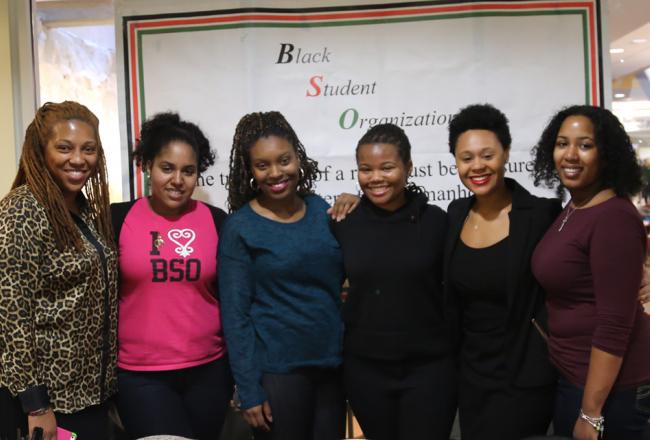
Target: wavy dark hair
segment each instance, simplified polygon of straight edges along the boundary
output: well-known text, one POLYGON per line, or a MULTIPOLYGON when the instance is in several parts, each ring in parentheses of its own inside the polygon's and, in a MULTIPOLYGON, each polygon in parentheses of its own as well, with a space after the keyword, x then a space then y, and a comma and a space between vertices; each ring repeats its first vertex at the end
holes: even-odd
POLYGON ((490 104, 472 104, 461 109, 450 121, 448 140, 450 152, 454 156, 458 138, 465 132, 469 130, 487 130, 492 132, 496 135, 505 152, 510 149, 512 141, 507 118, 504 113, 490 104))
POLYGON ((199 174, 204 172, 215 162, 215 154, 211 148, 210 143, 201 130, 196 124, 181 119, 178 113, 164 112, 155 115, 143 123, 141 128, 140 137, 137 142, 133 157, 138 166, 150 164, 165 146, 174 141, 182 141, 191 146, 197 158, 199 174))
POLYGON ((314 181, 318 178, 318 163, 307 156, 305 149, 290 124, 280 112, 275 111, 250 113, 242 117, 236 127, 230 156, 228 186, 228 205, 231 212, 237 210, 257 196, 257 189, 251 188, 250 181, 253 176, 251 167, 249 150, 259 139, 271 136, 275 136, 287 140, 293 147, 299 160, 302 171, 299 178, 297 191, 300 196, 304 196, 313 192, 314 181))
MULTIPOLYGON (((359 148, 363 145, 368 144, 374 144, 381 143, 393 145, 397 148, 399 156, 405 166, 412 161, 411 156, 411 143, 403 129, 395 124, 387 123, 376 125, 369 129, 361 138, 358 142, 354 153, 358 157, 359 148)), ((409 192, 420 193, 424 193, 424 189, 412 182, 407 181, 405 189, 409 192)))
POLYGON ((558 195, 562 195, 564 189, 556 170, 553 155, 557 136, 561 126, 565 119, 571 116, 584 116, 592 122, 594 130, 594 140, 602 167, 600 179, 603 188, 612 188, 618 196, 630 196, 638 192, 642 185, 642 169, 630 140, 623 126, 615 115, 609 110, 599 107, 584 105, 574 105, 563 109, 554 115, 544 130, 537 144, 533 149, 534 161, 534 169, 532 174, 536 187, 542 183, 549 188, 556 188, 558 195))

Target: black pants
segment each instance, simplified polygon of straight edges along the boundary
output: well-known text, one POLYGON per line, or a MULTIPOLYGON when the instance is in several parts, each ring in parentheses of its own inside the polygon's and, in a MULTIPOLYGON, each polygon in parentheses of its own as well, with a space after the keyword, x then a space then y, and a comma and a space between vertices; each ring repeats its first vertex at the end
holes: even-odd
POLYGON ((204 440, 214 440, 219 438, 228 405, 233 393, 233 384, 227 357, 223 357, 206 364, 184 369, 158 372, 139 372, 122 370, 118 370, 118 394, 117 401, 119 414, 126 430, 131 437, 137 438, 155 435, 173 435, 204 440))
POLYGON ((461 380, 459 388, 459 412, 461 436, 463 440, 518 440, 531 436, 542 436, 546 434, 551 423, 555 393, 555 385, 526 388, 517 388, 505 382, 498 388, 489 388, 473 382, 461 380))
POLYGON ((448 440, 456 411, 456 371, 455 362, 450 358, 432 360, 402 361, 397 362, 365 359, 347 355, 344 362, 344 374, 347 397, 366 438, 373 440, 408 440, 413 439, 448 440))
MULTIPOLYGON (((650 414, 650 383, 636 388, 610 392, 603 408, 602 414, 605 418, 604 440, 642 440, 650 414)), ((554 419, 554 430, 557 435, 572 437, 573 429, 578 417, 582 402, 583 389, 577 387, 561 377, 558 383, 554 419)))
POLYGON ((106 402, 100 405, 93 406, 72 414, 63 414, 55 412, 57 422, 57 426, 72 432, 76 433, 79 440, 108 440, 109 424, 109 419, 108 414, 109 404, 106 402))
POLYGON ((26 421, 26 417, 22 410, 20 403, 17 398, 13 397, 7 388, 0 387, 0 440, 16 440, 25 433, 27 428, 26 421))
POLYGON ((302 368, 291 373, 285 374, 263 374, 262 385, 268 397, 273 419, 270 432, 255 431, 255 440, 339 440, 344 437, 345 417, 345 402, 339 369, 302 368))
MULTIPOLYGON (((109 404, 106 402, 71 414, 64 414, 59 412, 55 412, 57 426, 76 433, 79 440, 108 440, 109 424, 108 412, 109 404)), ((10 396, 9 392, 5 389, 0 389, 0 440, 15 440, 27 437, 27 418, 20 407, 18 399, 10 396)))

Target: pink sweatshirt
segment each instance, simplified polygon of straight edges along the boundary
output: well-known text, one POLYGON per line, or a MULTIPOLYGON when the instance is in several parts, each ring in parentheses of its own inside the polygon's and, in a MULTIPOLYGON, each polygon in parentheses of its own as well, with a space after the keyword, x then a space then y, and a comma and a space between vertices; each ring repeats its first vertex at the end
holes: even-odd
POLYGON ((120 293, 118 331, 119 346, 118 366, 126 370, 153 371, 180 369, 207 363, 222 356, 225 352, 220 315, 220 305, 215 297, 218 235, 210 209, 204 203, 192 201, 190 209, 177 219, 167 219, 152 212, 147 197, 136 201, 129 211, 122 226, 119 239, 120 293))

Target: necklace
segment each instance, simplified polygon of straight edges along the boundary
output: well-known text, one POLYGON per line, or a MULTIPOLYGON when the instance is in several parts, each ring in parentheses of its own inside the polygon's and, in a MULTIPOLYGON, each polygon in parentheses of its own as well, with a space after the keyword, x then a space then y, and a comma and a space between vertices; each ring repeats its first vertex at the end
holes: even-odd
MULTIPOLYGON (((479 231, 479 222, 475 219, 470 220, 470 218, 475 217, 479 217, 481 216, 470 209, 467 215, 464 220, 463 225, 467 224, 469 226, 475 231, 479 231)), ((509 212, 510 204, 500 210, 496 216, 491 220, 496 220, 504 214, 509 212)))
POLYGON ((469 220, 472 215, 472 211, 470 210, 465 218, 463 223, 464 225, 466 224, 471 227, 474 231, 477 231, 479 227, 477 223, 476 222, 473 224, 470 223, 469 220))
POLYGON ((570 205, 570 203, 567 207, 567 211, 558 229, 558 231, 562 231, 563 228, 569 219, 571 215, 575 212, 577 208, 573 207, 572 209, 570 205))

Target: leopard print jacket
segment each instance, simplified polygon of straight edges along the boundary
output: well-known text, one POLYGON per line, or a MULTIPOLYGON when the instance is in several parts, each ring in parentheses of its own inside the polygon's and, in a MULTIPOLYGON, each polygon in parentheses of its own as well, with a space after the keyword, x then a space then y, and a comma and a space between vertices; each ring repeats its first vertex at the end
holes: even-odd
POLYGON ((0 386, 7 388, 15 396, 46 387, 53 410, 65 413, 72 413, 102 402, 116 392, 117 314, 117 252, 108 247, 95 229, 86 211, 80 217, 83 223, 78 222, 84 242, 84 251, 80 253, 74 250, 58 251, 43 207, 38 202, 27 186, 22 186, 11 191, 0 203, 0 386))

